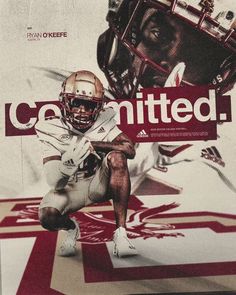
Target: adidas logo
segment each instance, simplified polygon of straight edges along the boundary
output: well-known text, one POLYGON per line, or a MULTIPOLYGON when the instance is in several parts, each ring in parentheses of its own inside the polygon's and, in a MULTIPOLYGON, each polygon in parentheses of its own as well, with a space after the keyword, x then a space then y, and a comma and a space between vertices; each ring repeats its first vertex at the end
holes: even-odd
POLYGON ((215 146, 212 146, 204 149, 202 149, 201 153, 201 157, 206 158, 204 159, 212 161, 222 166, 223 167, 225 167, 225 163, 222 158, 218 150, 215 146))
POLYGON ((98 131, 98 133, 104 133, 105 131, 105 130, 102 126, 98 131))
POLYGON ((76 165, 75 164, 73 160, 71 159, 69 160, 65 162, 64 161, 64 165, 68 167, 72 167, 76 165))
POLYGON ((137 135, 137 137, 142 138, 140 137, 144 138, 149 136, 148 135, 144 129, 140 131, 137 135))

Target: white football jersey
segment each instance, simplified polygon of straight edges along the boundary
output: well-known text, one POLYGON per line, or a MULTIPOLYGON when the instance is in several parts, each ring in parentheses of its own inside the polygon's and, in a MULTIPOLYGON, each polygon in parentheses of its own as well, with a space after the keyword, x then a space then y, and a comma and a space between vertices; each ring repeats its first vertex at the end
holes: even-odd
MULTIPOLYGON (((43 158, 46 158, 56 156, 60 156, 64 154, 69 146, 73 137, 76 136, 83 136, 87 137, 90 141, 99 141, 112 142, 122 131, 118 128, 114 119, 115 113, 112 108, 106 108, 101 111, 96 121, 92 127, 88 130, 86 132, 82 133, 74 128, 67 122, 61 117, 55 116, 46 118, 43 120, 38 121, 35 127, 36 132, 39 139, 42 144, 43 150, 43 158)), ((83 162, 79 167, 77 175, 79 178, 84 177, 90 176, 94 174, 99 164, 97 158, 91 153, 83 162)))

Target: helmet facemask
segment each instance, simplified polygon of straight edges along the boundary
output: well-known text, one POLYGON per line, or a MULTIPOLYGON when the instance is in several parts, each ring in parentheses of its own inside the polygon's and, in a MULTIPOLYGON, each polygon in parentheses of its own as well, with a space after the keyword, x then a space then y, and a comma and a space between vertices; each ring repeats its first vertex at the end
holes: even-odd
MULTIPOLYGON (((135 97, 137 90, 141 87, 163 87, 167 78, 172 70, 178 63, 183 62, 186 64, 186 70, 183 78, 182 85, 203 85, 210 84, 216 75, 221 64, 230 56, 234 56, 235 62, 236 40, 236 34, 234 29, 221 27, 217 21, 211 17, 212 6, 206 7, 202 4, 202 8, 197 9, 189 5, 187 1, 177 0, 121 0, 118 8, 110 9, 107 19, 109 23, 109 29, 105 34, 105 55, 104 48, 98 49, 98 60, 100 68, 103 70, 109 82, 111 90, 116 97, 125 98, 135 97)), ((102 41, 102 34, 99 40, 102 41)))

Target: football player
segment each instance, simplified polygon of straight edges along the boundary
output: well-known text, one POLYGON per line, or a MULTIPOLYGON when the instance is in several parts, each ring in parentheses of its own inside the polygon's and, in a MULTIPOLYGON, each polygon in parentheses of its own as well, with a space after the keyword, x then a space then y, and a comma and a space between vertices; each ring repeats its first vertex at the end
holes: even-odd
POLYGON ((107 17, 109 28, 99 37, 97 51, 98 64, 107 77, 111 91, 116 98, 134 98, 137 91, 140 87, 146 88, 151 87, 163 87, 171 72, 180 62, 184 62, 186 66, 181 85, 198 85, 215 84, 219 92, 223 93, 232 88, 235 82, 236 60, 235 56, 236 46, 236 35, 234 27, 235 14, 232 10, 220 14, 218 2, 213 0, 190 1, 162 0, 147 1, 137 0, 111 0, 107 17))
MULTIPOLYGON (((115 98, 134 98, 139 88, 162 87, 169 87, 185 85, 214 85, 218 93, 223 94, 233 89, 236 79, 236 47, 235 12, 231 10, 225 10, 224 0, 221 6, 219 1, 209 0, 190 0, 186 1, 180 0, 150 0, 145 1, 139 0, 110 0, 107 18, 109 28, 99 37, 97 49, 97 58, 99 66, 106 76, 109 83, 110 90, 115 98), (224 10, 222 14, 222 5, 224 10)), ((131 162, 133 171, 141 173, 161 164, 160 169, 164 165, 183 161, 192 160, 192 156, 188 158, 188 149, 179 147, 178 142, 175 146, 154 144, 139 144, 136 152, 140 157, 131 162), (174 157, 178 156, 178 159, 174 160, 168 156, 170 147, 173 152, 174 157), (139 153, 139 149, 148 149, 150 153, 139 153)), ((189 145, 195 152, 195 157, 202 161, 201 148, 189 145)))
POLYGON ((112 108, 104 108, 104 89, 102 83, 91 71, 78 71, 70 75, 63 83, 60 98, 62 117, 49 117, 37 123, 35 128, 43 149, 43 160, 46 179, 51 189, 42 200, 39 210, 39 218, 43 227, 49 231, 66 230, 67 234, 59 249, 59 255, 64 256, 76 255, 76 241, 79 236, 79 226, 76 220, 70 218, 69 214, 95 202, 103 202, 112 198, 117 228, 114 234, 114 249, 113 254, 119 257, 136 255, 137 251, 128 238, 125 230, 128 199, 130 192, 130 180, 127 165, 127 159, 133 159, 135 155, 134 146, 130 139, 117 127, 114 119, 115 113, 112 108))

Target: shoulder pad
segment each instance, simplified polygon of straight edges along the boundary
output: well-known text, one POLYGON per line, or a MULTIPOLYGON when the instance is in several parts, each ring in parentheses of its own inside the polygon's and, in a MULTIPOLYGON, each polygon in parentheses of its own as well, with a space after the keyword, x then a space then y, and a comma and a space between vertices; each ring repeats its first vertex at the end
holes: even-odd
POLYGON ((116 125, 116 123, 114 119, 115 115, 116 115, 114 110, 112 110, 114 109, 110 107, 102 110, 99 115, 98 118, 95 123, 85 134, 91 140, 95 140, 97 141, 102 140, 107 137, 107 136, 110 132, 116 125))
POLYGON ((54 117, 46 117, 45 119, 41 119, 35 124, 35 128, 36 132, 48 132, 52 127, 54 130, 58 127, 63 127, 63 123, 60 117, 56 117, 52 116, 54 117))
POLYGON ((39 120, 35 126, 35 129, 38 136, 39 140, 44 141, 51 143, 60 142, 60 144, 65 145, 63 144, 68 144, 72 136, 70 131, 68 127, 63 121, 60 117, 55 117, 51 119, 49 119, 39 120))
POLYGON ((116 114, 113 108, 111 107, 105 107, 100 113, 98 119, 101 116, 104 120, 105 122, 105 120, 109 120, 115 117, 116 114))

